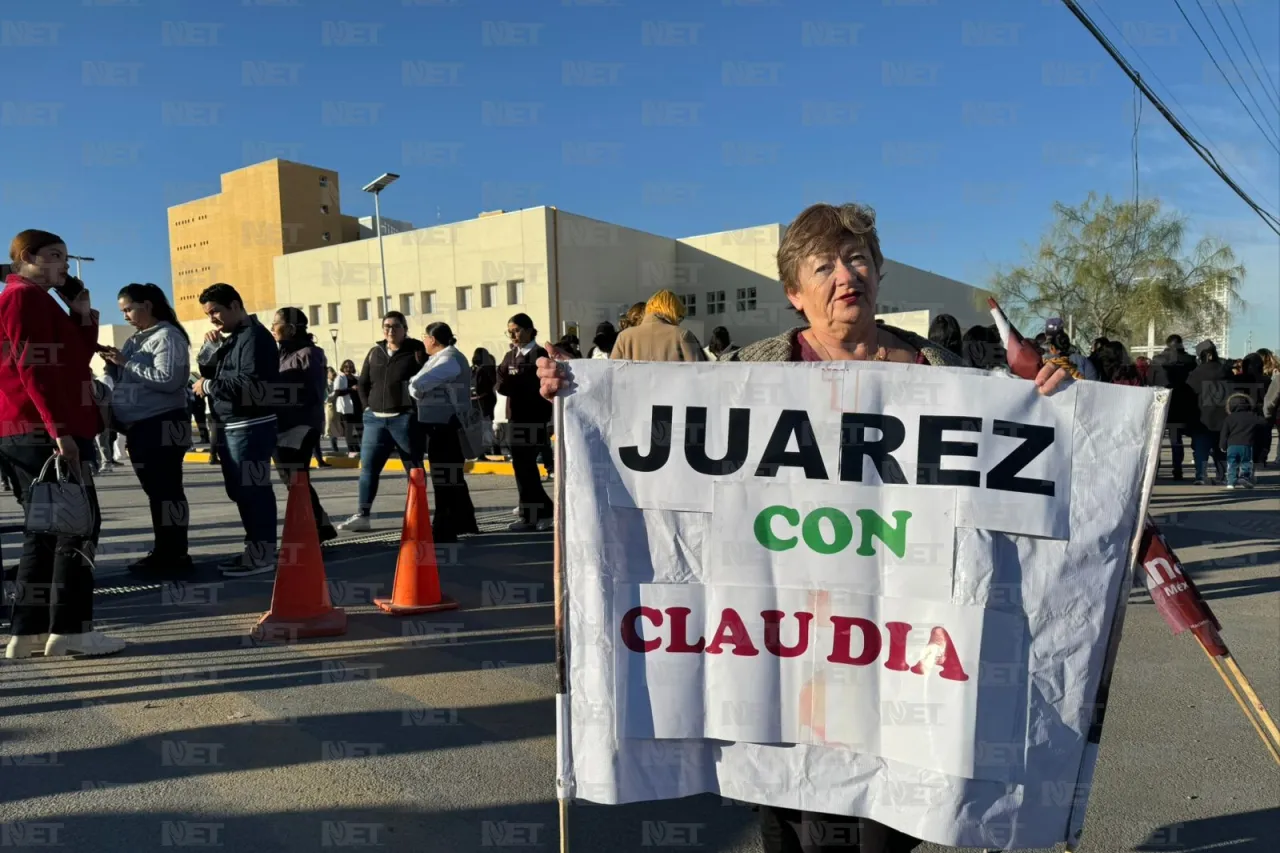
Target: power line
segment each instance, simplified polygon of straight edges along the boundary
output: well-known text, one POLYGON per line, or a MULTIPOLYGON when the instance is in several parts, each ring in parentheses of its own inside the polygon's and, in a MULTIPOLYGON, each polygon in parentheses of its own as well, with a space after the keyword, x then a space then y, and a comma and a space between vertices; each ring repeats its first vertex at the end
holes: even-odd
MULTIPOLYGON (((1207 54, 1237 100, 1266 140, 1268 144, 1280 154, 1280 147, 1271 138, 1240 95, 1210 49, 1188 17, 1180 1, 1181 0, 1174 0, 1174 2, 1185 21, 1207 54)), ((1243 76, 1239 74, 1239 70, 1228 54, 1228 61, 1236 68, 1237 74, 1243 84, 1243 76)), ((1256 98, 1254 98, 1250 89, 1245 85, 1246 90, 1250 95, 1256 104, 1256 98)), ((1275 129, 1271 129, 1272 134, 1276 133, 1275 129)), ((1268 129, 1271 125, 1268 121, 1268 129)), ((1218 43, 1222 44, 1220 38, 1218 43)), ((1203 5, 1201 9, 1203 13, 1203 5)))
MULTIPOLYGON (((1254 67, 1253 62, 1241 44, 1241 52, 1245 54, 1246 58, 1268 97, 1276 108, 1280 111, 1280 90, 1272 80, 1266 68, 1266 64, 1261 55, 1243 18, 1238 2, 1229 2, 1228 4, 1235 8, 1237 17, 1258 61, 1258 67, 1262 69, 1262 76, 1254 67)), ((1240 41, 1225 12, 1221 0, 1216 0, 1219 9, 1238 45, 1240 45, 1240 41)))
POLYGON ((1075 0, 1061 0, 1064 4, 1108 53, 1173 128, 1232 190, 1267 223, 1268 227, 1280 237, 1280 218, 1262 208, 1223 170, 1214 157, 1200 142, 1190 135, 1177 117, 1173 115, 1130 64, 1078 4, 1075 0))
MULTIPOLYGON (((1204 18, 1219 45, 1227 57, 1228 61, 1235 71, 1241 84, 1249 95, 1270 127, 1271 125, 1266 111, 1258 101, 1252 92, 1252 88, 1247 82, 1211 20, 1202 0, 1196 0, 1204 18)), ((1236 41, 1247 64, 1254 73, 1255 77, 1257 76, 1249 59, 1238 39, 1236 41)), ((1216 0, 1219 11, 1230 28, 1230 23, 1221 8, 1220 0, 1216 0)), ((1264 95, 1269 98, 1270 93, 1263 87, 1264 95)), ((1234 29, 1232 33, 1234 38, 1234 29)))
POLYGON ((1269 207, 1279 207, 1261 192, 1245 175, 1245 171, 1224 151, 1216 148, 1209 134, 1196 120, 1194 113, 1179 100, 1174 90, 1161 79, 1153 66, 1143 58, 1142 54, 1128 39, 1123 30, 1108 13, 1099 0, 1094 0, 1094 4, 1098 10, 1120 36, 1136 58, 1147 70, 1154 81, 1167 92, 1169 98, 1185 115, 1188 122, 1205 141, 1205 146, 1216 158, 1224 161, 1241 175, 1240 180, 1263 202, 1269 207))

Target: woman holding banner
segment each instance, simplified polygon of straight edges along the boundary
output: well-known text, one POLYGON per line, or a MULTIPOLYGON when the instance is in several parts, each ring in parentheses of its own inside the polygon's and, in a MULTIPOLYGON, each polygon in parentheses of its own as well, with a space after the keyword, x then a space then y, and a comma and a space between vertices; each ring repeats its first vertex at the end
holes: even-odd
MULTIPOLYGON (((915 334, 887 325, 877 325, 875 316, 883 263, 873 210, 859 204, 816 204, 803 211, 787 228, 777 256, 779 277, 788 299, 806 324, 747 346, 729 356, 729 361, 774 361, 817 362, 845 360, 964 366, 960 357, 915 334)), ((760 806, 763 848, 770 853, 815 853, 832 850, 857 851, 864 853, 908 853, 920 843, 917 839, 869 819, 760 806)), ((567 370, 556 361, 546 357, 537 363, 541 394, 549 400, 571 385, 567 370)), ((1070 377, 1063 368, 1048 364, 1034 379, 1042 394, 1051 394, 1070 377)))

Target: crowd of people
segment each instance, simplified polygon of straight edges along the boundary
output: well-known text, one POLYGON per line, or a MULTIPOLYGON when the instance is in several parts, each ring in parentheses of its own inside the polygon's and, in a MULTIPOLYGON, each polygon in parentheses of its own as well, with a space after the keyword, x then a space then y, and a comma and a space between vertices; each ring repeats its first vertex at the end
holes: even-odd
MULTIPOLYGON (((313 488, 309 496, 320 539, 368 529, 383 467, 394 451, 407 470, 430 461, 436 542, 451 542, 479 531, 464 473, 466 460, 501 450, 510 456, 520 497, 511 530, 547 530, 554 515, 538 463, 550 464, 552 399, 572 384, 563 360, 586 357, 649 361, 806 362, 865 360, 1004 370, 1005 352, 994 326, 976 326, 962 333, 954 317, 938 316, 927 339, 875 318, 883 260, 873 212, 861 205, 816 205, 804 210, 787 229, 777 257, 781 287, 803 322, 779 335, 736 348, 723 326, 713 330, 705 348, 683 323, 685 308, 676 294, 662 289, 613 323, 600 323, 584 357, 577 336, 565 335, 547 352, 529 315, 516 313, 507 323, 508 350, 499 361, 480 348, 468 360, 447 323, 433 322, 414 338, 403 314, 392 311, 382 317, 382 338, 358 368, 351 359, 332 370, 299 308, 280 308, 268 329, 248 310, 233 285, 215 283, 198 297, 212 328, 201 337, 193 379, 189 336, 160 287, 131 283, 116 294, 119 310, 136 331, 120 349, 97 345, 99 315, 82 284, 68 274, 66 241, 48 231, 24 230, 10 244, 13 268, 0 299, 0 475, 23 503, 51 457, 61 456, 79 476, 95 515, 90 535, 26 531, 13 580, 13 606, 6 656, 118 653, 125 643, 93 628, 93 558, 100 527, 92 459, 111 465, 117 431, 150 507, 155 547, 130 570, 150 578, 180 578, 193 567, 188 550, 189 507, 183 487, 183 460, 196 432, 207 442, 244 527, 244 547, 220 567, 231 578, 270 572, 275 566, 277 510, 272 471, 287 484, 323 454, 322 439, 337 453, 339 436, 361 464, 356 513, 334 524, 313 488), (500 436, 492 429, 498 395, 505 397, 506 425, 500 436), (94 378, 90 365, 96 355, 108 364, 105 377, 94 378)), ((1089 355, 1078 352, 1056 319, 1034 340, 1046 361, 1034 384, 1046 396, 1074 379, 1171 388, 1168 427, 1176 479, 1183 479, 1183 438, 1191 438, 1196 483, 1208 482, 1207 461, 1214 460, 1216 483, 1252 486, 1254 465, 1266 464, 1280 390, 1276 357, 1265 349, 1229 365, 1206 340, 1187 353, 1176 335, 1156 358, 1130 360, 1121 343, 1098 339, 1089 355)), ((861 838, 863 851, 910 851, 916 840, 866 819, 766 807, 760 809, 766 851, 793 850, 803 837, 861 838)))
MULTIPOLYGON (((1254 487, 1256 467, 1269 466, 1273 430, 1280 414, 1280 359, 1270 350, 1264 348, 1233 361, 1220 358, 1215 342, 1206 339, 1195 346, 1194 355, 1186 351, 1181 335, 1168 335, 1165 349, 1150 359, 1143 355, 1132 359, 1123 343, 1100 337, 1093 340, 1088 356, 1075 348, 1058 318, 1051 318, 1032 342, 1047 363, 1061 366, 1075 378, 1134 386, 1162 387, 1171 390, 1166 429, 1172 452, 1172 476, 1175 481, 1185 480, 1185 443, 1191 443, 1195 485, 1220 485, 1229 489, 1254 487), (1213 461, 1212 475, 1207 467, 1213 461)), ((961 335, 956 318, 943 314, 932 320, 929 340, 960 356, 966 366, 995 369, 1004 366, 1003 345, 994 326, 974 326, 961 335)))

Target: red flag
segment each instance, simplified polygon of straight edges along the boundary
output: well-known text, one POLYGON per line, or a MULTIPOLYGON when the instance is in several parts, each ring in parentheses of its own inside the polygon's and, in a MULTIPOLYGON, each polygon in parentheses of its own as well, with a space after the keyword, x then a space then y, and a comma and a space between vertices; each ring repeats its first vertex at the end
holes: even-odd
POLYGON ((1175 635, 1191 630, 1213 657, 1226 655, 1228 650, 1219 633, 1221 626, 1191 579, 1184 572, 1174 552, 1149 517, 1145 523, 1139 561, 1139 573, 1157 608, 1175 635))
POLYGON ((987 301, 996 325, 1005 345, 1007 361, 1013 374, 1023 379, 1035 379, 1043 365, 1040 353, 1024 338, 1010 322, 996 301, 991 297, 987 301))

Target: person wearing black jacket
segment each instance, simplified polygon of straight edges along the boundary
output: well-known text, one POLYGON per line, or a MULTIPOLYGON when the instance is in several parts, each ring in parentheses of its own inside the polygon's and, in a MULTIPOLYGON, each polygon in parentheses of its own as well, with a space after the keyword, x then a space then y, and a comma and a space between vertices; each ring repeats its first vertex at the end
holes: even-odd
POLYGON ((1207 339, 1196 346, 1197 365, 1188 376, 1188 385, 1196 394, 1198 413, 1197 421, 1192 427, 1192 441, 1196 485, 1206 485, 1206 464, 1211 455, 1215 465, 1216 476, 1213 482, 1225 480, 1225 451, 1219 444, 1219 432, 1226 417, 1226 401, 1233 389, 1233 377, 1219 359, 1215 344, 1207 339))
POLYGON ((480 407, 484 423, 482 430, 484 440, 489 443, 484 449, 486 454, 500 455, 501 451, 496 442, 493 427, 493 422, 497 400, 496 387, 497 379, 496 364, 491 354, 484 348, 476 348, 472 360, 472 384, 471 399, 480 407))
POLYGON ((1196 358, 1185 351, 1181 337, 1177 334, 1168 336, 1166 349, 1152 359, 1152 386, 1170 389, 1171 393, 1166 424, 1166 428, 1172 452, 1173 480, 1180 480, 1184 478, 1183 468, 1185 456, 1184 437, 1190 435, 1199 417, 1196 394, 1188 384, 1188 378, 1196 366, 1196 358))
POLYGON ((206 288, 198 299, 215 328, 207 334, 197 359, 202 378, 193 387, 195 395, 210 400, 210 411, 218 425, 217 448, 227 495, 237 506, 246 534, 244 552, 218 566, 224 575, 239 577, 274 571, 277 540, 277 508, 271 473, 271 458, 277 443, 276 396, 278 392, 279 360, 277 345, 271 333, 255 317, 244 309, 240 295, 230 284, 219 283, 206 288))
POLYGON ((423 342, 407 336, 407 320, 401 312, 391 311, 384 316, 382 322, 384 340, 372 348, 366 356, 358 381, 359 394, 364 405, 358 511, 338 526, 339 530, 360 532, 371 530, 370 512, 377 495, 381 472, 394 449, 407 471, 423 467, 424 433, 416 418, 416 403, 409 394, 408 384, 426 361, 427 355, 423 342))
POLYGON ((1227 414, 1219 433, 1219 445, 1225 449, 1227 464, 1225 483, 1228 489, 1234 489, 1237 485, 1253 489, 1254 463, 1253 451, 1259 432, 1265 427, 1265 422, 1255 409, 1255 403, 1248 393, 1235 392, 1229 397, 1227 403, 1227 414))
MULTIPOLYGON (((307 314, 298 307, 286 307, 279 310, 273 318, 272 333, 279 347, 279 368, 280 390, 277 409, 278 425, 277 444, 273 456, 280 479, 289 488, 295 475, 302 472, 309 472, 310 460, 319 447, 324 424, 327 377, 327 360, 324 350, 316 345, 314 336, 308 332, 307 314)), ((313 485, 308 483, 313 516, 321 542, 332 540, 338 535, 323 507, 313 485)))
POLYGON ((537 330, 528 314, 520 313, 509 319, 507 333, 512 343, 497 370, 497 392, 507 398, 508 437, 520 504, 520 518, 508 527, 515 532, 550 529, 553 523, 553 504, 542 486, 537 460, 539 455, 549 451, 547 426, 552 414, 552 404, 542 397, 536 371, 537 360, 547 356, 546 351, 536 344, 537 330))

